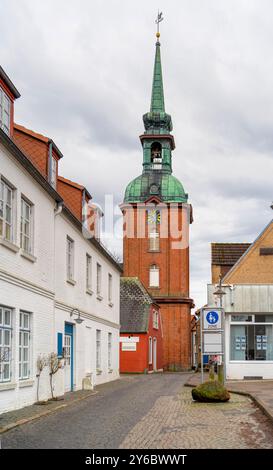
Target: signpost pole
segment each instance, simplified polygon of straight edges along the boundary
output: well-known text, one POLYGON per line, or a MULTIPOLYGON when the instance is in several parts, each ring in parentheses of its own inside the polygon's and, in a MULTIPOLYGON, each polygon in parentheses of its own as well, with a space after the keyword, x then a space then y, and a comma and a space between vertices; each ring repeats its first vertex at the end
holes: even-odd
POLYGON ((223 308, 222 313, 222 325, 223 331, 222 335, 223 339, 223 356, 222 354, 223 362, 223 378, 224 384, 225 386, 226 378, 226 349, 225 340, 226 342, 225 333, 225 312, 223 308))
POLYGON ((203 308, 200 313, 200 337, 201 355, 201 383, 205 382, 204 381, 204 376, 203 365, 204 367, 203 360, 203 308))

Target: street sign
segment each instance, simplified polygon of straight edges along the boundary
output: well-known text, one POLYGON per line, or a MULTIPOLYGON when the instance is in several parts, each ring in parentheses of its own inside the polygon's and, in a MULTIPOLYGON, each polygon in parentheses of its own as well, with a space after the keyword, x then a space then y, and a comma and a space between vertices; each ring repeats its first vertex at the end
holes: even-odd
POLYGON ((222 313, 221 309, 203 309, 203 329, 206 330, 217 330, 221 329, 222 323, 221 319, 222 315, 222 313))
POLYGON ((223 350, 222 339, 222 333, 220 332, 212 332, 214 333, 208 332, 210 333, 204 333, 204 339, 203 337, 204 346, 203 350, 204 354, 212 354, 210 355, 218 354, 222 354, 223 350))
POLYGON ((204 380, 203 370, 204 358, 205 355, 214 356, 218 356, 218 364, 224 359, 225 348, 224 327, 224 312, 223 308, 213 307, 205 307, 201 309, 201 353, 201 370, 202 384, 204 380))

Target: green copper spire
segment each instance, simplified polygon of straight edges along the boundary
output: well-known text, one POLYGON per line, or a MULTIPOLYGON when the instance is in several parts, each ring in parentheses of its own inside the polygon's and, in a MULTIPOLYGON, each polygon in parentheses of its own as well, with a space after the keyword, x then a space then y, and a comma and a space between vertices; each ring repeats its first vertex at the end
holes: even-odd
POLYGON ((156 47, 153 78, 152 92, 150 112, 153 113, 161 113, 159 112, 165 113, 164 95, 163 84, 162 69, 161 64, 160 43, 158 40, 156 43, 156 47))
POLYGON ((155 196, 160 200, 169 203, 173 202, 186 203, 188 199, 188 195, 185 191, 181 182, 172 175, 172 151, 175 147, 173 135, 171 135, 172 127, 172 123, 171 116, 165 112, 163 81, 161 61, 159 24, 162 20, 162 13, 158 13, 157 21, 156 46, 153 77, 151 102, 150 111, 143 116, 145 131, 140 137, 143 149, 143 169, 142 174, 129 183, 126 189, 123 202, 127 203, 146 202, 151 196, 155 196))
POLYGON ((160 35, 158 31, 157 37, 154 66, 151 102, 150 111, 143 116, 143 120, 145 128, 145 133, 152 134, 169 134, 172 130, 172 123, 171 116, 165 112, 164 92, 163 85, 163 77, 162 73, 160 45, 159 38, 160 35))

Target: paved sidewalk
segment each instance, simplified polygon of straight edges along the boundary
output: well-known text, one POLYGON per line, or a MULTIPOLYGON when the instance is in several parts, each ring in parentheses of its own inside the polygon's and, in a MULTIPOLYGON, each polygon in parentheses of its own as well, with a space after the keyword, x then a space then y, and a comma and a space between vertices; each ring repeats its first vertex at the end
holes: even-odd
MULTIPOLYGON (((238 380, 235 381, 229 380, 226 382, 226 386, 229 391, 245 395, 251 397, 254 401, 273 422, 273 380, 252 380, 254 381, 246 380, 242 381, 238 380)), ((185 385, 192 387, 199 385, 201 382, 201 373, 194 373, 189 379, 185 385)), ((204 380, 209 380, 208 374, 204 374, 204 380)))
POLYGON ((16 410, 10 412, 4 413, 0 415, 0 434, 20 425, 27 423, 39 418, 50 414, 56 411, 71 405, 98 393, 95 391, 85 391, 81 390, 79 391, 66 393, 64 396, 57 400, 47 402, 43 405, 35 405, 35 404, 16 410))
POLYGON ((201 403, 193 402, 190 388, 182 388, 178 395, 168 395, 157 399, 152 409, 132 428, 119 447, 129 449, 254 449, 273 449, 272 427, 270 422, 254 404, 252 400, 248 397, 232 393, 229 403, 201 403))

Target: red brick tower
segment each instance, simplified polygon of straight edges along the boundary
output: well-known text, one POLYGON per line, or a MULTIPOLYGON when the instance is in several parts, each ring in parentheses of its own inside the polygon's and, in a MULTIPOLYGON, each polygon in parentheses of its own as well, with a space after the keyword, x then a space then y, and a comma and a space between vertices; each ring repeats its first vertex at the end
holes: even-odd
POLYGON ((123 203, 121 207, 124 218, 124 277, 138 277, 145 286, 156 303, 160 305, 163 327, 164 368, 173 371, 185 370, 191 367, 191 358, 190 313, 193 303, 189 296, 189 225, 192 221, 192 206, 187 202, 188 198, 180 181, 172 175, 172 151, 175 147, 174 139, 171 134, 172 128, 172 118, 165 111, 159 36, 158 32, 157 37, 153 81, 150 111, 143 116, 145 131, 140 137, 143 149, 143 169, 142 174, 129 183, 126 189, 123 203))

